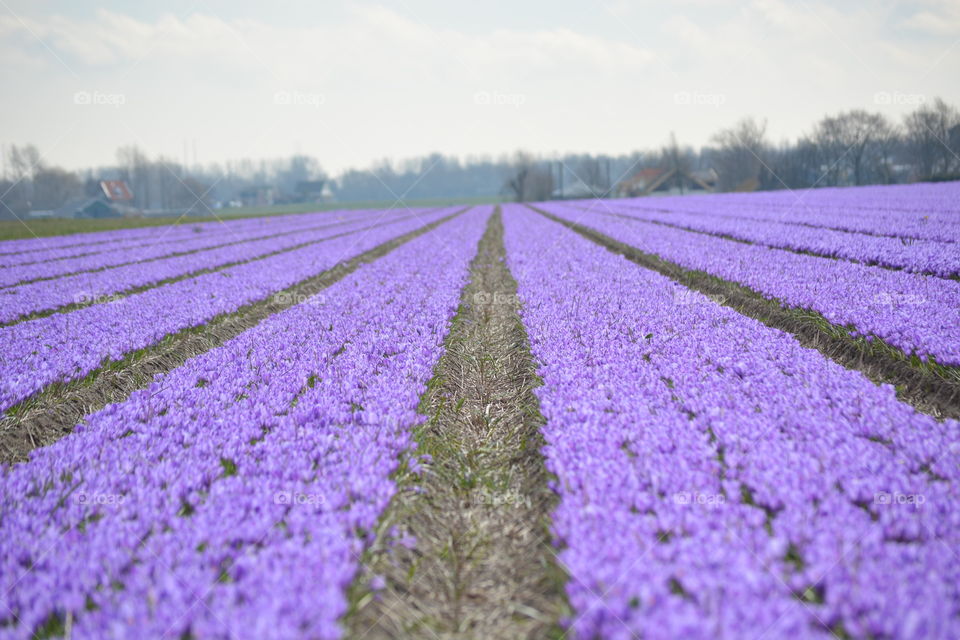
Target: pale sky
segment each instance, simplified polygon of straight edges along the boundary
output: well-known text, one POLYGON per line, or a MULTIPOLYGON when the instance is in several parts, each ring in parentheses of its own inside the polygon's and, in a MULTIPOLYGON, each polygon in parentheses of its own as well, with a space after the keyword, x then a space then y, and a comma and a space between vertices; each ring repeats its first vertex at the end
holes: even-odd
POLYGON ((797 138, 825 113, 859 107, 883 112, 898 119, 919 101, 939 96, 960 106, 960 0, 886 1, 865 2, 680 0, 652 2, 621 0, 488 0, 466 3, 449 0, 341 1, 166 0, 162 2, 55 0, 0 0, 0 72, 4 89, 0 105, 0 143, 36 143, 47 162, 72 169, 113 163, 117 147, 135 142, 148 152, 182 160, 186 140, 191 160, 194 141, 200 163, 245 157, 272 158, 299 152, 315 155, 333 175, 346 167, 364 167, 381 158, 401 159, 436 151, 454 155, 499 154, 521 148, 544 154, 559 152, 621 153, 663 145, 674 130, 680 143, 703 146, 712 133, 746 115, 766 116, 773 141, 797 138))

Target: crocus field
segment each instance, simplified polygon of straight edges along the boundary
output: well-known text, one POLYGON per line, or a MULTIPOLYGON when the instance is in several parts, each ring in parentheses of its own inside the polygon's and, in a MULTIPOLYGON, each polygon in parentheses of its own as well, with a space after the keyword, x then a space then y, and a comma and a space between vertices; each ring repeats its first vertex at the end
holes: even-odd
POLYGON ((537 369, 542 459, 554 497, 548 539, 566 601, 553 638, 960 639, 960 421, 926 408, 923 393, 942 399, 960 386, 960 182, 842 189, 316 213, 6 241, 0 248, 0 441, 22 430, 59 429, 56 436, 4 456, 0 469, 0 638, 362 638, 348 621, 359 594, 391 587, 359 580, 381 520, 401 492, 400 479, 430 473, 431 458, 417 452, 417 427, 428 420, 421 403, 464 306, 516 299, 528 355, 537 369), (726 299, 705 295, 625 256, 600 237, 732 290, 753 292, 759 301, 861 349, 871 369, 797 337, 792 326, 766 325, 726 299), (268 305, 277 305, 259 321, 153 374, 130 392, 100 382, 152 357, 174 340, 268 305), (481 268, 477 245, 501 224, 504 260, 517 288, 472 299, 462 293, 481 268), (930 381, 907 398, 898 377, 906 369, 930 381), (290 293, 326 273, 337 277, 307 298, 290 293))

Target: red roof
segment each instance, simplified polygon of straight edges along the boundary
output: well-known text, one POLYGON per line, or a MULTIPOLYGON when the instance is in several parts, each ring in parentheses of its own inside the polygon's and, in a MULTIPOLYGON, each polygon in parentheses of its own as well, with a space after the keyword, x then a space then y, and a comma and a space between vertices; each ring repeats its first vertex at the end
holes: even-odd
POLYGON ((657 178, 665 172, 665 169, 661 168, 647 168, 639 171, 633 176, 632 180, 642 179, 647 182, 649 182, 657 178))
POLYGON ((100 182, 100 186, 108 200, 115 202, 128 202, 133 200, 133 195, 125 181, 119 180, 106 180, 100 182))

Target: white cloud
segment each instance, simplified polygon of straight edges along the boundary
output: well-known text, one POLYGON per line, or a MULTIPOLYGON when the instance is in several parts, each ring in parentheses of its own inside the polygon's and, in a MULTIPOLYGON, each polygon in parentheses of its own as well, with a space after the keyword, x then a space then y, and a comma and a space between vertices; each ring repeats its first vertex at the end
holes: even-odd
POLYGON ((904 24, 907 28, 935 36, 946 37, 955 40, 960 37, 960 3, 955 0, 925 0, 919 3, 926 8, 920 8, 907 19, 904 24))
MULTIPOLYGON (((304 151, 318 154, 330 170, 387 156, 402 157, 434 150, 456 153, 499 153, 524 145, 536 151, 626 151, 663 144, 672 129, 681 141, 703 144, 714 130, 748 114, 768 117, 775 136, 794 137, 826 112, 858 106, 871 108, 876 91, 940 94, 956 102, 958 49, 934 63, 946 46, 885 33, 891 14, 887 8, 840 9, 812 0, 798 5, 780 0, 755 0, 749 4, 695 0, 652 6, 611 0, 612 12, 591 8, 590 23, 501 20, 481 29, 468 24, 469 17, 442 22, 377 5, 349 5, 330 19, 279 24, 268 15, 199 12, 143 17, 103 9, 80 18, 22 12, 22 20, 0 12, 0 80, 16 89, 13 100, 0 101, 0 118, 17 137, 3 142, 36 142, 54 160, 72 166, 111 161, 115 147, 137 140, 151 151, 180 156, 184 139, 197 138, 203 160, 304 151), (69 97, 79 90, 121 92, 127 97, 123 109, 77 111, 69 97), (724 94, 708 108, 684 108, 674 99, 678 91, 724 94), (302 92, 306 108, 281 108, 273 101, 277 91, 302 92), (477 104, 476 94, 490 94, 490 105, 477 104), (79 119, 78 134, 66 127, 79 119)), ((945 19, 947 3, 929 2, 922 10, 945 19)), ((925 23, 920 11, 909 19, 925 23)))
POLYGON ((479 66, 506 64, 560 67, 573 62, 595 67, 597 71, 647 63, 653 58, 650 52, 629 44, 585 35, 566 28, 533 31, 499 30, 482 36, 442 29, 432 29, 382 6, 355 9, 350 23, 314 27, 282 28, 251 20, 227 21, 215 16, 195 13, 183 19, 169 14, 150 24, 101 8, 94 19, 78 20, 57 17, 47 20, 26 19, 22 22, 12 16, 0 16, 0 39, 15 37, 28 41, 33 34, 52 49, 75 57, 81 64, 93 66, 121 65, 143 58, 198 61, 211 59, 247 67, 253 59, 279 74, 283 69, 308 67, 315 70, 319 61, 331 61, 342 67, 375 66, 422 57, 435 64, 454 58, 479 66))
POLYGON ((947 36, 957 36, 960 32, 960 11, 953 15, 945 14, 940 14, 928 11, 923 11, 914 15, 906 21, 905 26, 921 31, 938 35, 947 36))

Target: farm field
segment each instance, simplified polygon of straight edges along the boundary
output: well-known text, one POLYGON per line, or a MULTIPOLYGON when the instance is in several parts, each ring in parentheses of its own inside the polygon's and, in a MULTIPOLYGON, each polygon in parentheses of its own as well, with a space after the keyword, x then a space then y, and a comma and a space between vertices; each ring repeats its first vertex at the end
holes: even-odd
POLYGON ((960 182, 697 196, 337 210, 0 240, 0 638, 739 638, 960 638, 960 182))
POLYGON ((19 239, 44 238, 66 234, 85 233, 117 230, 174 226, 188 227, 221 221, 231 221, 239 219, 328 211, 339 212, 356 209, 402 209, 406 207, 438 207, 456 204, 486 204, 499 202, 499 197, 477 197, 463 199, 435 198, 405 199, 403 203, 396 201, 373 201, 317 204, 313 203, 304 203, 264 206, 246 206, 212 210, 213 214, 206 214, 207 206, 199 207, 179 217, 165 216, 133 217, 129 218, 53 219, 42 218, 26 220, 26 224, 18 220, 0 220, 0 241, 19 239))

